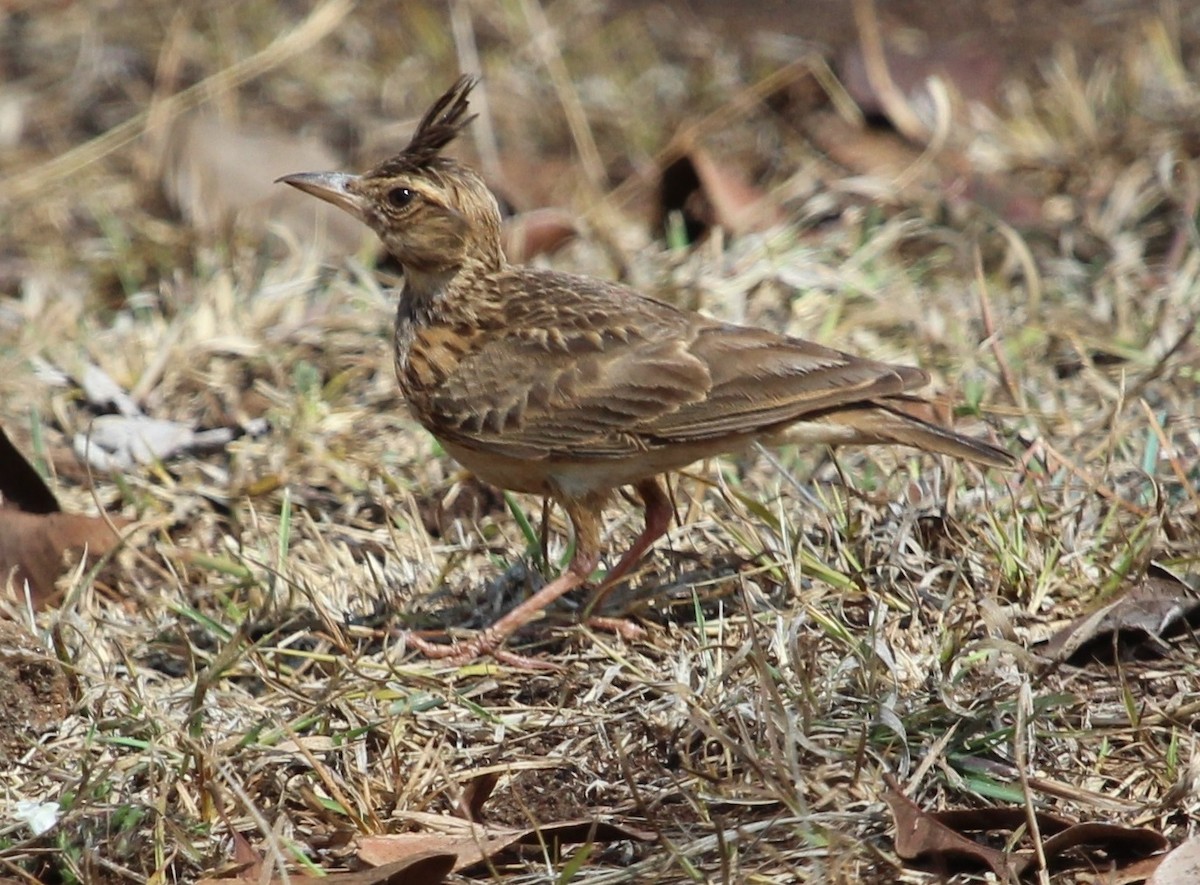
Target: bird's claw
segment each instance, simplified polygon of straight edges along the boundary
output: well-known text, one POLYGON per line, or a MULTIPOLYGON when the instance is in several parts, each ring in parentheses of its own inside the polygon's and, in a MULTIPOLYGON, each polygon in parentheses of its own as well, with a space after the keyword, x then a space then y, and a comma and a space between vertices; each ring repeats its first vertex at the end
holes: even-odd
POLYGON ((559 671, 563 669, 560 665, 547 662, 515 653, 499 647, 499 643, 491 639, 484 633, 464 643, 444 644, 433 642, 411 633, 405 633, 404 637, 406 644, 414 648, 429 659, 442 661, 458 666, 464 666, 486 656, 490 656, 500 663, 520 669, 552 671, 559 671))

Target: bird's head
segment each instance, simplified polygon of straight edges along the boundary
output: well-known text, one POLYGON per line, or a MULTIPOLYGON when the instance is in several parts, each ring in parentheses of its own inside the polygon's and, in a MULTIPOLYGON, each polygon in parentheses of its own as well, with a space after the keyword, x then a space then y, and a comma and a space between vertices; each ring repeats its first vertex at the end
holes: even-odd
POLYGON ((349 212, 374 230, 387 250, 408 272, 429 275, 452 273, 469 264, 481 264, 490 269, 503 263, 500 241, 500 213, 494 196, 476 171, 439 153, 475 118, 467 115, 468 95, 476 81, 465 75, 431 106, 420 122, 409 144, 398 154, 361 175, 335 172, 298 173, 277 179, 349 212))

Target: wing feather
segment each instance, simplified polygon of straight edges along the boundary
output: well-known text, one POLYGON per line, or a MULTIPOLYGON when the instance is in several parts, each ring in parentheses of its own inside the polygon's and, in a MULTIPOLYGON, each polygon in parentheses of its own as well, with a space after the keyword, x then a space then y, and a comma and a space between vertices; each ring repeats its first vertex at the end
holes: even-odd
MULTIPOLYGON (((763 330, 720 323, 647 298, 625 287, 576 276, 513 268, 504 282, 505 315, 489 328, 478 328, 443 361, 440 382, 414 407, 435 435, 465 446, 518 458, 627 458, 652 448, 768 433, 807 416, 898 394, 926 384, 927 376, 919 369, 888 365, 763 330)), ((418 338, 410 358, 428 365, 434 358, 418 338)))

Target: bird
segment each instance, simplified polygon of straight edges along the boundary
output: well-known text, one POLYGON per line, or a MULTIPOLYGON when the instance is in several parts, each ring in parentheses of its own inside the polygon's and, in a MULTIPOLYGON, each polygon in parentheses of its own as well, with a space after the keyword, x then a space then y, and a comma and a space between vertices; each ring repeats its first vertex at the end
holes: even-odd
POLYGON ((769 330, 721 321, 655 299, 615 281, 508 263, 501 246, 501 214, 495 197, 478 171, 442 152, 470 124, 469 95, 478 80, 463 75, 423 114, 410 141, 399 153, 363 173, 311 172, 286 175, 277 180, 338 207, 369 226, 404 272, 393 332, 398 385, 412 413, 454 459, 483 481, 513 491, 547 497, 563 508, 574 533, 574 556, 559 575, 467 641, 444 643, 411 638, 424 655, 464 663, 485 656, 522 663, 527 660, 503 648, 507 640, 562 595, 587 583, 601 561, 602 511, 616 490, 632 486, 644 510, 645 528, 594 590, 600 595, 620 581, 669 528, 674 513, 662 477, 700 460, 743 449, 754 443, 898 444, 1002 469, 1015 463, 1011 454, 987 442, 960 434, 929 419, 930 404, 910 393, 930 381, 925 370, 867 359, 769 330))

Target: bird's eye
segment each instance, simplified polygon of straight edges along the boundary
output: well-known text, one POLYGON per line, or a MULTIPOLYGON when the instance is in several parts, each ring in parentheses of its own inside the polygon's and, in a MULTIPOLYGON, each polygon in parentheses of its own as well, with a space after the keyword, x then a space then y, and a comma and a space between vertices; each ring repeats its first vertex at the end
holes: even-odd
POLYGON ((412 202, 415 196, 415 192, 409 188, 403 187, 396 187, 387 192, 387 200, 394 208, 404 208, 412 202))

